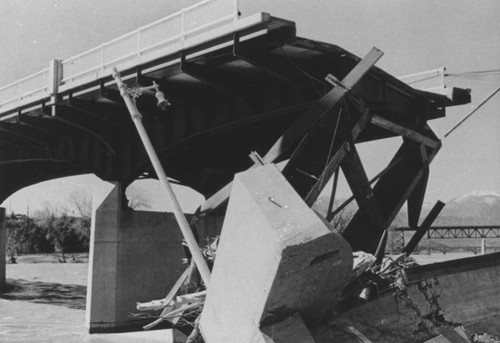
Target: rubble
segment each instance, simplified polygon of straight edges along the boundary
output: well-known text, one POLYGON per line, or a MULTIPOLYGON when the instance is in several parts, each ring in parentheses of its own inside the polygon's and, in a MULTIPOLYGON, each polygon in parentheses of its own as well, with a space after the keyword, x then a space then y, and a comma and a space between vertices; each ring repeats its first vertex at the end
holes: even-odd
MULTIPOLYGON (((207 289, 180 295, 180 289, 187 289, 188 274, 192 273, 191 268, 186 269, 176 285, 166 298, 137 304, 137 310, 163 310, 155 321, 145 326, 148 330, 166 319, 176 327, 187 327, 190 334, 185 342, 232 342, 236 336, 241 342, 302 342, 319 343, 335 341, 330 337, 342 337, 341 342, 373 342, 373 329, 356 319, 360 310, 394 326, 394 316, 401 312, 408 324, 415 319, 415 328, 408 342, 469 342, 464 329, 445 317, 438 293, 439 282, 433 279, 424 280, 416 284, 406 273, 417 266, 414 260, 405 253, 395 256, 386 256, 379 265, 374 255, 361 251, 353 253, 338 234, 300 201, 274 165, 268 165, 236 175, 222 232, 201 249, 204 256, 213 266, 211 283, 207 289), (317 328, 324 325, 326 319, 328 326, 321 329, 329 340, 318 338, 317 328), (397 307, 397 312, 390 312, 388 293, 397 307), (380 301, 380 308, 363 311, 363 305, 372 306, 380 301), (431 308, 422 307, 422 294, 424 302, 431 308)), ((385 333, 384 342, 400 342, 396 333, 385 333)), ((486 335, 475 335, 476 342, 497 342, 486 335)))
POLYGON ((371 255, 373 254, 366 253, 362 251, 358 251, 353 253, 353 270, 351 278, 351 280, 359 276, 370 269, 374 264, 376 260, 375 256, 371 255))
POLYGON ((492 336, 486 333, 475 333, 471 335, 471 343, 500 343, 500 338, 492 336))

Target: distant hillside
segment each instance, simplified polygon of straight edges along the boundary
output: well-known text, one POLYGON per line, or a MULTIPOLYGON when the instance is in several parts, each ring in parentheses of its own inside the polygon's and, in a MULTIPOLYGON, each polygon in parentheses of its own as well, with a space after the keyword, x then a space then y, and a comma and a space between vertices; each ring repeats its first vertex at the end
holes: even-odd
POLYGON ((500 225, 500 195, 493 191, 475 191, 470 193, 459 196, 447 202, 445 207, 436 221, 436 225, 500 225))
MULTIPOLYGON (((500 225, 500 196, 497 192, 476 191, 454 198, 448 202, 433 225, 500 225)), ((432 239, 431 246, 433 250, 439 250, 444 252, 452 250, 467 250, 476 252, 480 251, 481 243, 481 239, 432 239)), ((354 200, 346 209, 339 221, 334 219, 334 226, 344 225, 357 209, 356 203, 354 200)), ((408 223, 406 206, 404 206, 391 225, 393 227, 407 227, 408 223)), ((328 197, 320 197, 313 207, 320 214, 325 215, 327 211, 329 201, 328 197)), ((500 239, 487 238, 487 248, 488 252, 497 251, 500 249, 500 239)), ((431 209, 434 204, 424 204, 421 215, 420 222, 424 219, 431 209)), ((429 245, 426 235, 419 245, 419 250, 426 250, 429 245)), ((413 235, 411 232, 405 232, 405 241, 408 242, 413 235)), ((335 202, 335 208, 345 201, 344 199, 340 199, 335 202)))
MULTIPOLYGON (((457 197, 447 202, 444 208, 434 224, 439 225, 500 225, 500 196, 497 192, 491 191, 475 191, 457 197)), ((396 227, 408 226, 407 211, 406 205, 404 206, 393 222, 391 226, 396 227)), ((324 215, 327 211, 329 201, 328 197, 320 197, 313 208, 320 213, 324 215)), ((356 203, 354 200, 345 210, 345 215, 352 216, 357 208, 356 203)), ((429 212, 434 204, 424 204, 420 220, 421 222, 429 212)), ((335 200, 335 207, 343 203, 344 199, 335 200)))

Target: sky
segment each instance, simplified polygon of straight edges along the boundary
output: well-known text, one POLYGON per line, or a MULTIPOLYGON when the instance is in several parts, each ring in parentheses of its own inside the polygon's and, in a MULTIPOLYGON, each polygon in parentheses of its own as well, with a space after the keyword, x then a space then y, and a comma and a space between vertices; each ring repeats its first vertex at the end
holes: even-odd
MULTIPOLYGON (((299 36, 338 45, 359 56, 363 56, 374 46, 385 52, 377 66, 396 76, 409 74, 445 66, 450 74, 500 68, 500 1, 492 0, 465 1, 461 0, 336 0, 239 0, 239 7, 243 17, 261 11, 267 12, 274 16, 295 21, 299 36)), ((0 40, 2 47, 0 58, 0 87, 47 67, 51 59, 65 59, 133 30, 196 2, 173 0, 1 0, 0 23, 0 40)), ((447 201, 459 195, 478 190, 500 191, 500 95, 497 95, 449 137, 442 140, 443 146, 431 166, 431 173, 426 198, 426 202, 447 201)), ((91 175, 46 183, 21 190, 1 205, 17 212, 24 212, 28 203, 33 209, 46 201, 65 203, 70 192, 76 188, 100 187, 101 181, 91 175)), ((472 89, 472 104, 447 109, 447 118, 431 121, 430 125, 440 138, 457 122, 500 84, 499 76, 486 80, 470 80, 453 77, 446 78, 446 85, 472 89)), ((359 146, 360 154, 369 177, 379 172, 386 164, 401 142, 397 138, 359 146)), ((347 195, 345 183, 340 190, 340 196, 347 195)), ((188 202, 200 198, 190 193, 188 202)))

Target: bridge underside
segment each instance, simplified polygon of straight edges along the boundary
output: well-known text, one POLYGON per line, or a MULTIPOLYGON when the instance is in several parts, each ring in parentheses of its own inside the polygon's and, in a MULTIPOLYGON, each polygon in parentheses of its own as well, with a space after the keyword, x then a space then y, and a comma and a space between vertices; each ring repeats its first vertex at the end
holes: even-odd
MULTIPOLYGON (((314 105, 336 87, 324 79, 329 73, 340 81, 360 62, 359 58, 337 46, 297 37, 294 23, 270 17, 259 25, 122 72, 127 83, 148 86, 156 80, 172 104, 165 112, 156 107, 154 97, 144 95, 137 101, 145 126, 169 176, 209 197, 231 181, 235 173, 251 167, 254 163, 248 156, 253 150, 263 157, 277 140, 299 119, 314 112, 314 105)), ((290 160, 282 173, 309 205, 313 204, 328 179, 341 167, 352 190, 360 209, 343 234, 355 249, 374 251, 377 241, 406 200, 409 204, 410 224, 417 224, 428 175, 428 165, 441 146, 439 140, 427 125, 427 121, 445 116, 445 107, 470 102, 469 92, 457 90, 454 98, 415 90, 374 66, 347 94, 310 127, 295 130, 291 136, 300 138, 289 141, 274 161, 290 160), (381 139, 402 135, 402 146, 387 169, 372 190, 356 150, 355 143, 381 139)), ((0 201, 21 188, 39 182, 63 176, 92 173, 104 180, 119 181, 125 186, 138 178, 152 178, 156 177, 122 100, 110 77, 59 94, 54 98, 20 109, 17 116, 0 122, 0 201)))

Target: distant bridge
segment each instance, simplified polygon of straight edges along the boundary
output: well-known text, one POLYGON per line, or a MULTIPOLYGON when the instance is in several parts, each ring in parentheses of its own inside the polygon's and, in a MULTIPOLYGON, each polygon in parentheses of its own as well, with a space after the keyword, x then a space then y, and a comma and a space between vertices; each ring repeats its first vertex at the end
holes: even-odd
MULTIPOLYGON (((427 238, 447 239, 468 238, 500 238, 500 225, 464 225, 460 226, 431 226, 427 232, 427 238)), ((410 231, 413 232, 417 230, 406 227, 399 227, 394 229, 394 231, 399 232, 406 232, 410 231)))
MULTIPOLYGON (((463 225, 461 226, 431 226, 427 232, 427 239, 477 239, 496 238, 500 238, 500 225, 463 225)), ((403 250, 405 243, 404 232, 414 232, 417 230, 407 227, 398 227, 393 230, 391 246, 394 252, 399 252, 403 250)))
POLYGON ((437 238, 441 239, 452 238, 500 238, 500 226, 439 226, 435 227, 432 227, 428 230, 427 235, 428 238, 437 238))

